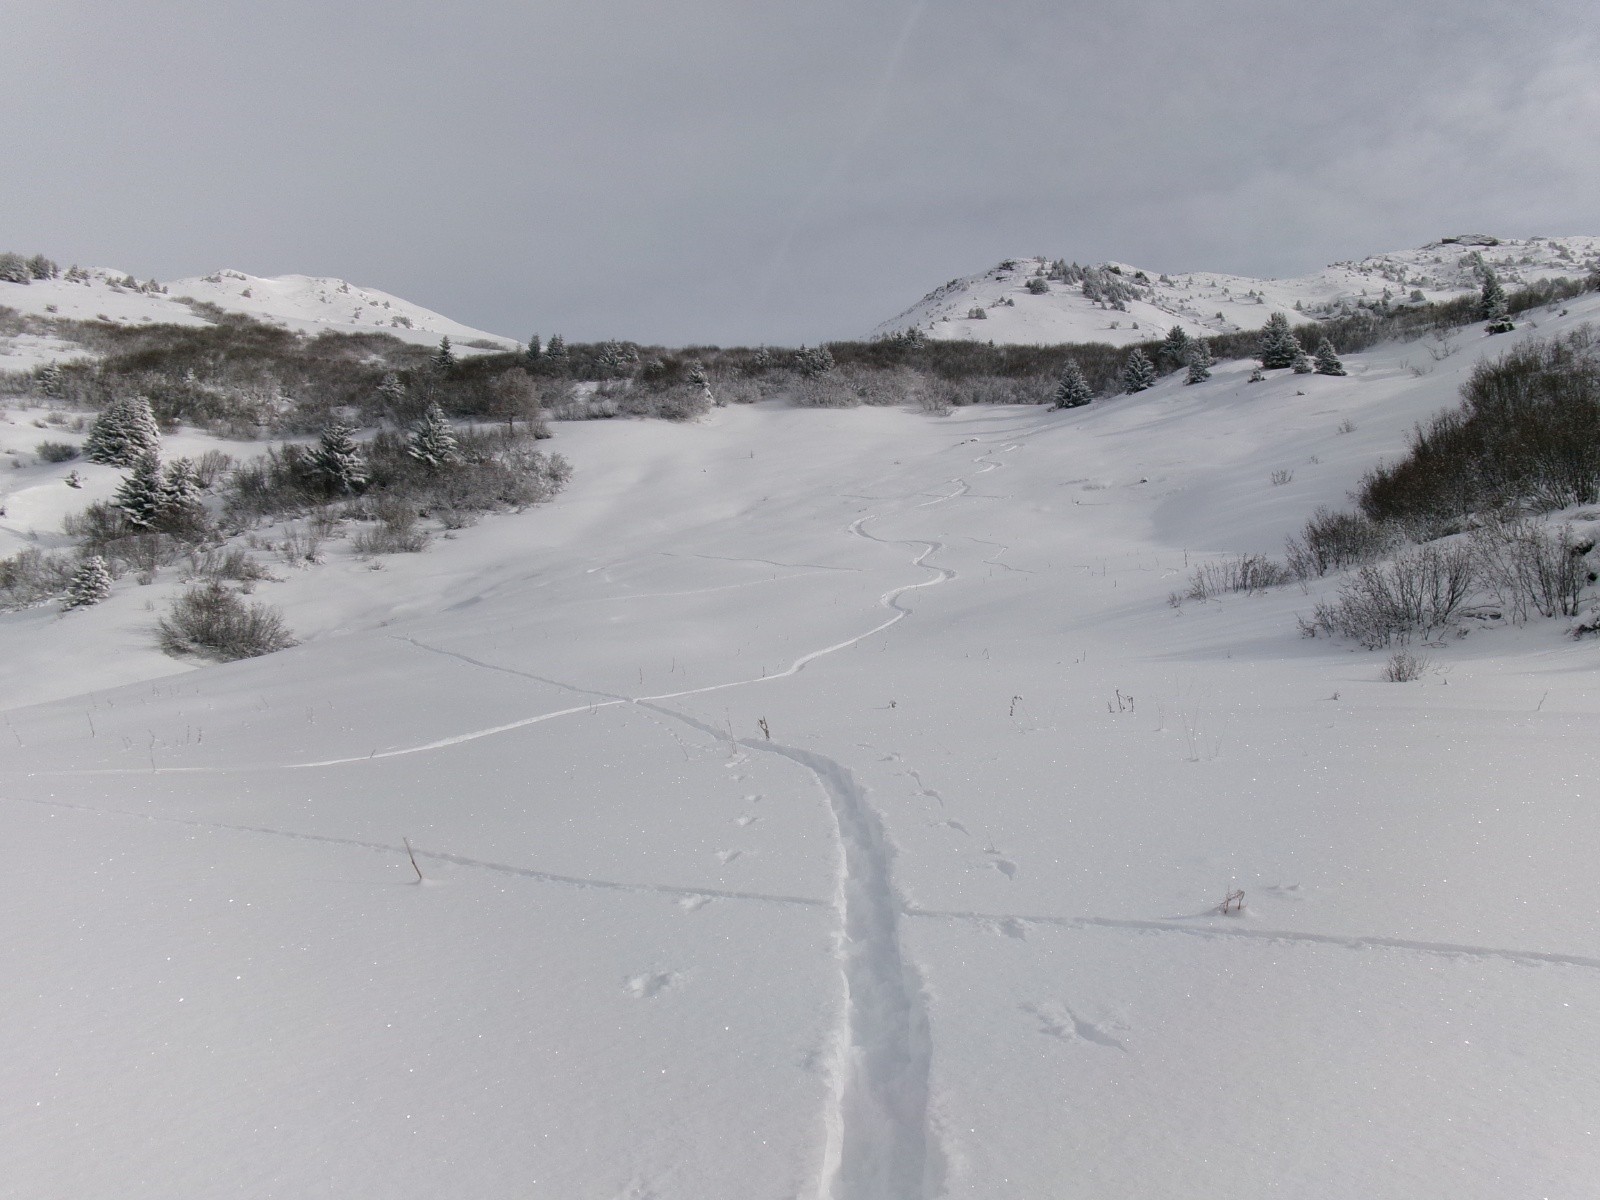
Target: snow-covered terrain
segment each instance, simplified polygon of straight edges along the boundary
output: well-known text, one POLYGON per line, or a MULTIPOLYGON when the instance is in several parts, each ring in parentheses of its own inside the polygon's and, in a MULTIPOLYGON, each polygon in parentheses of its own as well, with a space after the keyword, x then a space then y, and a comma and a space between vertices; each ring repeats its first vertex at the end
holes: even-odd
POLYGON ((129 285, 129 277, 122 271, 96 268, 84 271, 79 279, 63 277, 24 284, 0 281, 0 305, 33 315, 50 315, 79 320, 104 320, 127 324, 168 323, 193 325, 207 323, 185 300, 203 302, 302 332, 382 332, 419 344, 435 344, 445 335, 461 345, 484 340, 502 348, 515 348, 515 341, 468 327, 421 306, 378 290, 359 287, 343 280, 295 275, 264 278, 229 269, 202 277, 175 280, 159 286, 161 290, 129 285))
POLYGON ((1196 335, 1260 328, 1273 311, 1299 309, 1308 317, 1364 301, 1408 302, 1415 291, 1431 302, 1477 291, 1481 282, 1475 255, 1493 268, 1507 289, 1557 277, 1580 278, 1600 268, 1600 237, 1565 237, 1512 240, 1467 238, 1335 264, 1304 277, 1265 280, 1216 272, 1168 274, 1124 263, 1095 264, 1140 293, 1119 311, 1085 297, 1081 284, 1048 279, 1048 293, 1032 293, 1027 284, 1051 266, 1050 259, 1014 258, 979 275, 951 280, 872 332, 874 337, 916 329, 933 338, 992 341, 1000 345, 1099 341, 1121 346, 1158 337, 1175 324, 1196 335))
MULTIPOLYGON (((10 1194, 96 1200, 197 1196, 670 1200, 1104 1198, 1587 1200, 1600 1176, 1600 927, 1595 904, 1600 640, 1570 641, 1560 620, 1478 632, 1426 650, 1433 668, 1414 684, 1382 683, 1383 656, 1296 633, 1318 589, 1168 605, 1196 565, 1231 551, 1269 552, 1446 404, 1481 356, 1600 317, 1593 294, 1496 338, 1468 329, 1436 360, 1418 343, 1347 356, 1348 378, 1280 374, 1248 385, 1248 361, 1083 409, 967 408, 941 419, 878 409, 725 408, 697 424, 621 421, 560 425, 555 443, 577 472, 555 504, 484 523, 376 570, 333 543, 326 564, 258 587, 305 641, 273 656, 199 670, 159 655, 150 629, 177 571, 72 614, 43 608, 0 616, 7 985, 0 1039, 0 1177, 10 1194)), ((34 413, 11 411, 0 445, 15 452, 5 519, 44 531, 66 496, 66 465, 33 464, 34 413)))

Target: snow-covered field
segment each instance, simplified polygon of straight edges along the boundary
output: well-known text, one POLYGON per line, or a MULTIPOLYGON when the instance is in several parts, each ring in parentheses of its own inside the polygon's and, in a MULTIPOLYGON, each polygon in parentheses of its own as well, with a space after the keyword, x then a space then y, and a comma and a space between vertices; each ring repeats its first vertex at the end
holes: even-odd
MULTIPOLYGON (((0 615, 7 984, 0 1033, 0 1189, 16 1196, 488 1197, 630 1200, 1283 1197, 1305 1200, 1592 1198, 1600 1174, 1600 930, 1595 897, 1600 642, 1568 640, 1561 621, 1479 632, 1427 651, 1434 669, 1410 685, 1380 682, 1383 656, 1297 635, 1301 589, 1170 607, 1195 565, 1230 551, 1270 552, 1454 394, 1478 355, 1600 318, 1600 297, 1504 338, 1464 333, 1459 352, 1436 363, 1414 343, 1347 357, 1348 379, 1288 375, 1248 385, 1249 362, 1081 410, 966 408, 945 419, 881 410, 720 409, 698 425, 624 421, 559 426, 555 444, 577 472, 555 504, 481 525, 374 572, 335 544, 328 565, 259 587, 305 642, 263 659, 193 670, 155 653, 147 604, 174 585, 124 582, 97 609, 0 615)), ((28 488, 60 488, 65 465, 18 468, 28 488)))

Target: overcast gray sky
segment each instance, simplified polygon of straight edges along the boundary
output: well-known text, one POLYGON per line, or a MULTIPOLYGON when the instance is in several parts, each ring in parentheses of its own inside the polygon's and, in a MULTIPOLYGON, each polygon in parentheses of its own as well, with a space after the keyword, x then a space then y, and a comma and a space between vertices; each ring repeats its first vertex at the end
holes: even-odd
POLYGON ((425 3, 414 0, 281 0, 275 3, 1 0, 0 247, 168 279, 218 269, 332 275, 384 289, 493 332, 685 343, 800 343, 862 334, 944 280, 1026 253, 1279 276, 1456 232, 1600 235, 1600 13, 1593 0, 1274 0, 825 0, 769 5, 729 0, 425 3))

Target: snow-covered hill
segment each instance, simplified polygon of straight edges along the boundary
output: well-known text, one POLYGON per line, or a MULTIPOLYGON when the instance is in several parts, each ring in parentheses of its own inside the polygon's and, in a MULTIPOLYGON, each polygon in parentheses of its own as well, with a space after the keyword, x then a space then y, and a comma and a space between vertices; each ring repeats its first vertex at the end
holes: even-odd
POLYGON ((1195 335, 1259 328, 1273 311, 1297 310, 1308 317, 1387 297, 1394 303, 1407 303, 1418 293, 1425 300, 1448 299, 1481 286, 1476 255, 1495 270, 1507 288, 1558 277, 1580 278, 1600 269, 1600 237, 1567 237, 1501 241, 1469 235, 1421 247, 1332 265, 1305 277, 1265 280, 1214 272, 1167 274, 1125 263, 1096 264, 1086 290, 1120 292, 1121 310, 1087 295, 1083 280, 1048 278, 1054 262, 1039 258, 1012 259, 978 275, 950 281, 871 333, 878 337, 915 328, 934 338, 1016 344, 1100 341, 1121 346, 1159 336, 1176 323, 1195 335))
POLYGON ((102 319, 127 324, 157 323, 198 324, 205 320, 185 300, 198 301, 305 332, 381 332, 421 344, 435 344, 443 335, 462 345, 478 340, 510 348, 515 341, 469 327, 423 307, 381 291, 358 287, 342 280, 295 275, 263 278, 232 270, 160 284, 139 283, 118 270, 92 268, 74 278, 62 277, 25 284, 0 281, 0 305, 25 313, 88 320, 102 319))
MULTIPOLYGON (((1481 358, 1600 319, 1600 296, 1587 295, 1497 338, 1466 330, 1435 359, 1409 343, 1347 356, 1348 378, 1279 373, 1252 385, 1247 361, 1081 409, 967 407, 942 420, 898 411, 735 406, 688 425, 624 420, 560 426, 556 443, 577 471, 558 501, 371 564, 332 540, 321 568, 275 568, 254 596, 280 607, 305 644, 258 660, 196 668, 158 653, 152 627, 182 568, 83 611, 0 614, 0 789, 7 984, 0 1038, 4 1181, 15 1195, 130 1200, 191 1196, 379 1198, 550 1196, 586 1200, 991 1200, 995 1197, 1391 1200, 1587 1199, 1600 1175, 1600 921, 1595 917, 1600 639, 1571 640, 1561 619, 1442 638, 1417 683, 1382 682, 1384 655, 1298 634, 1296 623, 1336 581, 1171 606, 1195 567, 1232 551, 1275 553, 1318 504, 1333 504, 1456 390, 1481 358)), ((69 466, 22 462, 41 429, 15 408, 5 424, 14 512, 43 520, 69 466)), ((1600 516, 1566 513, 1589 536, 1600 516)))

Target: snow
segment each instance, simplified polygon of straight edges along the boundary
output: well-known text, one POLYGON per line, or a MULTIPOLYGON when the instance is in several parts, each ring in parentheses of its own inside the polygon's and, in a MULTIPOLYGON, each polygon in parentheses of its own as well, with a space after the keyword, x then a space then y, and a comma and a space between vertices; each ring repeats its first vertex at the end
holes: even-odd
POLYGON ((1034 295, 1026 285, 1050 260, 1036 257, 1012 259, 978 275, 952 280, 871 332, 876 337, 917 328, 937 340, 974 340, 1006 345, 1096 341, 1122 346, 1160 338, 1175 324, 1196 336, 1262 327, 1272 312, 1300 310, 1307 321, 1318 311, 1380 299, 1387 289, 1394 303, 1406 302, 1415 290, 1432 302, 1479 291, 1474 255, 1493 268, 1508 289, 1557 278, 1580 279, 1600 268, 1600 237, 1541 238, 1503 240, 1493 246, 1445 242, 1334 264, 1304 277, 1276 280, 1207 271, 1168 274, 1126 263, 1094 264, 1111 268, 1150 297, 1127 302, 1126 312, 1107 309, 1083 296, 1079 285, 1050 280, 1048 294, 1034 295), (968 316, 975 308, 985 311, 984 319, 968 316))
MULTIPOLYGON (((231 1194, 312 1197, 541 1196, 685 1200, 1170 1196, 1404 1198, 1588 1197, 1599 1174, 1600 939, 1593 907, 1598 642, 1571 642, 1559 621, 1480 631, 1426 651, 1434 667, 1415 684, 1381 683, 1382 656, 1296 632, 1320 588, 1168 605, 1208 556, 1271 551, 1454 395, 1478 359, 1600 317, 1592 294, 1495 339, 1471 330, 1437 363, 1415 342, 1347 356, 1348 379, 1277 374, 1249 385, 1247 363, 1073 411, 993 406, 935 418, 898 411, 728 407, 693 425, 621 420, 557 426, 575 479, 556 502, 369 565, 331 541, 326 564, 259 585, 304 643, 266 658, 202 668, 160 656, 150 631, 179 571, 82 611, 2 614, 0 793, 10 979, 0 1047, 4 1177, 17 1194, 128 1198, 231 1194), (1241 914, 1215 911, 1232 888, 1246 894, 1241 914)), ((24 538, 115 479, 62 488, 67 468, 28 463, 8 471, 7 522, 24 538)), ((38 414, 11 411, 0 444, 28 460, 38 414)))
MULTIPOLYGON (((360 287, 339 279, 294 275, 266 278, 226 269, 208 276, 169 281, 160 292, 122 286, 127 273, 114 269, 92 268, 80 279, 36 280, 28 284, 0 282, 0 305, 32 316, 105 321, 133 325, 155 323, 198 325, 210 323, 185 300, 202 302, 301 332, 384 333, 417 344, 436 345, 441 337, 448 336, 460 351, 471 353, 470 341, 488 341, 498 348, 516 348, 516 341, 474 329, 386 292, 360 287)), ((34 345, 35 351, 26 362, 6 360, 8 370, 83 353, 69 343, 37 338, 10 349, 16 353, 34 345)))

